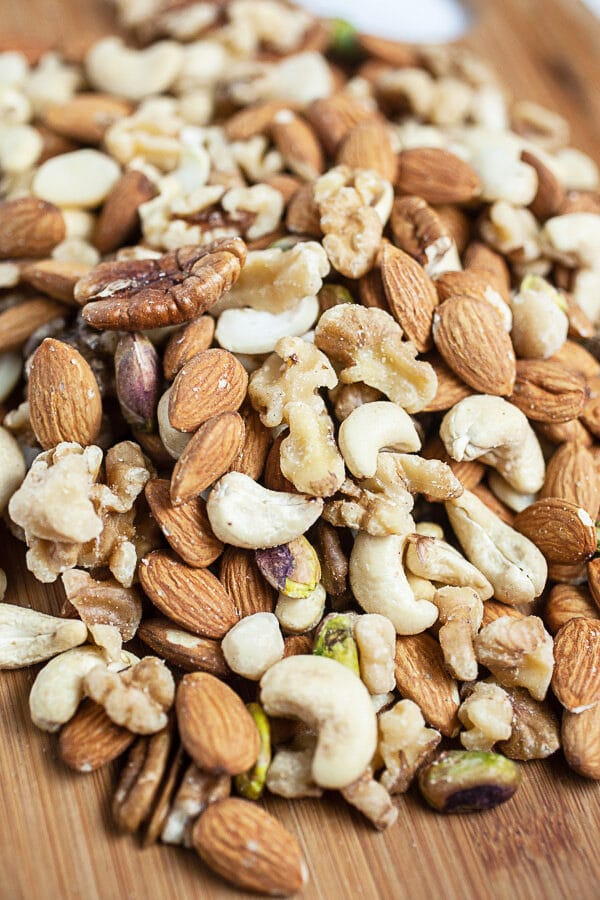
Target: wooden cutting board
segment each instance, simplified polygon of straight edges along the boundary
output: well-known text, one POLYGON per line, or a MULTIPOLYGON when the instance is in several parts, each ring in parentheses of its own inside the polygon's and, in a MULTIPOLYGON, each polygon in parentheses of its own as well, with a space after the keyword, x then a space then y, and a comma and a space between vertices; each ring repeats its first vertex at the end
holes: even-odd
MULTIPOLYGON (((583 900, 600 897, 600 786, 572 775, 558 754, 544 764, 523 764, 523 785, 514 800, 496 810, 476 815, 443 817, 427 810, 413 792, 400 801, 399 823, 383 835, 377 834, 358 814, 334 797, 290 804, 272 799, 266 804, 301 840, 312 876, 304 897, 331 900, 390 898, 444 898, 448 900, 576 897, 583 900)), ((209 872, 192 852, 160 846, 142 851, 131 838, 114 834, 109 815, 114 770, 74 776, 57 760, 55 739, 36 730, 29 721, 27 698, 36 670, 0 674, 0 900, 135 900, 227 898, 242 897, 209 872)), ((600 25, 577 0, 479 0, 471 3, 476 21, 466 42, 494 63, 514 95, 552 105, 572 122, 573 143, 600 159, 600 25)), ((110 9, 92 0, 0 0, 0 41, 10 32, 42 40, 54 39, 76 49, 87 45, 93 37, 111 30, 110 9)), ((40 585, 25 570, 23 549, 0 525, 0 564, 7 572, 10 586, 5 600, 56 613, 61 606, 60 588, 40 585)))

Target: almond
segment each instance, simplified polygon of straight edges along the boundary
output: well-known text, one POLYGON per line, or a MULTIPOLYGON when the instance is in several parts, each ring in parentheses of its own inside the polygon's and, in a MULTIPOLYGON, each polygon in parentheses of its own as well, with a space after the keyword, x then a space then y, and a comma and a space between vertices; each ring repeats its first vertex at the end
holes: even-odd
POLYGON ((583 310, 579 304, 572 295, 565 290, 561 290, 560 293, 567 306, 566 314, 569 321, 568 337, 573 338, 584 339, 594 337, 596 331, 595 326, 591 320, 583 310))
POLYGON ((244 425, 244 437, 242 447, 228 470, 240 472, 256 480, 262 475, 271 442, 271 436, 269 430, 261 423, 259 415, 253 408, 249 402, 245 402, 239 411, 244 425))
POLYGON ((166 551, 156 550, 143 559, 138 571, 142 587, 155 606, 170 619, 193 633, 203 637, 222 638, 238 620, 232 601, 217 578, 207 569, 189 567, 166 551))
POLYGON ((600 437, 600 375, 596 375, 587 379, 587 386, 589 393, 589 397, 584 406, 581 416, 582 422, 595 437, 600 437))
POLYGON ((184 365, 194 356, 200 352, 209 349, 213 340, 215 328, 215 319, 209 315, 204 315, 186 325, 171 335, 165 349, 163 359, 163 369, 166 380, 172 381, 184 365))
POLYGON ((437 641, 429 633, 396 637, 395 674, 397 687, 402 697, 407 698, 418 704, 426 721, 444 735, 450 738, 458 733, 459 725, 457 717, 459 698, 457 683, 446 672, 442 651, 437 641))
POLYGON ((450 235, 454 241, 461 256, 465 251, 469 243, 472 228, 471 219, 457 206, 449 204, 443 204, 436 207, 435 212, 441 221, 444 228, 450 235))
POLYGON ((171 500, 174 506, 191 501, 212 484, 227 471, 240 452, 244 439, 244 422, 237 412, 225 412, 209 419, 200 426, 187 445, 177 461, 171 477, 171 500))
POLYGON ((0 258, 44 257, 48 255, 56 245, 66 237, 66 227, 62 213, 59 208, 50 203, 34 197, 22 197, 18 199, 0 202, 0 258))
POLYGON ((76 282, 89 272, 91 267, 85 264, 74 262, 67 262, 51 259, 47 259, 28 265, 21 273, 22 280, 43 293, 60 301, 71 304, 75 303, 73 293, 76 282))
POLYGON ((505 330, 500 315, 490 303, 466 297, 453 297, 442 304, 434 313, 433 328, 433 338, 438 351, 452 371, 471 387, 482 393, 504 396, 512 394, 516 375, 516 361, 511 339, 505 330))
POLYGON ((271 136, 284 161, 286 168, 306 181, 313 181, 324 171, 325 163, 321 145, 312 127, 298 115, 288 108, 277 111, 271 122, 271 136))
POLYGON ((358 291, 361 305, 371 308, 379 308, 391 314, 390 308, 386 297, 379 265, 375 265, 370 271, 358 279, 358 291))
POLYGON ((157 193, 156 185, 140 170, 131 169, 123 173, 112 189, 105 201, 98 219, 94 236, 94 244, 102 254, 110 253, 122 246, 135 236, 139 228, 138 210, 140 205, 153 198, 157 193))
POLYGON ((514 528, 524 534, 537 545, 549 563, 570 564, 581 562, 592 556, 596 550, 597 540, 594 522, 583 507, 567 501, 551 497, 538 500, 517 515, 514 521, 514 528))
POLYGON ((459 157, 445 149, 424 147, 405 150, 399 154, 399 162, 397 187, 401 193, 420 196, 429 203, 436 204, 456 203, 461 204, 468 203, 480 195, 481 185, 479 178, 473 169, 459 157))
POLYGON ((63 305, 46 297, 39 297, 25 300, 0 312, 0 352, 19 349, 37 329, 55 319, 64 315, 66 311, 63 305))
POLYGON ((286 214, 286 225, 289 231, 295 234, 311 236, 320 238, 322 234, 320 223, 320 214, 314 198, 314 192, 313 185, 309 183, 301 186, 293 195, 289 201, 286 214))
POLYGON ((434 311, 438 303, 437 293, 433 282, 419 263, 405 252, 384 241, 381 253, 381 275, 386 297, 392 314, 404 331, 420 352, 430 349, 432 342, 431 331, 434 311))
POLYGON ((553 635, 572 618, 579 617, 590 619, 599 619, 598 610, 593 601, 588 590, 584 585, 557 584, 552 587, 547 600, 544 615, 544 621, 553 635))
POLYGON ((471 490, 475 495, 504 522, 512 527, 514 520, 515 513, 510 509, 500 500, 496 497, 488 487, 480 483, 471 490))
POLYGON ((59 753, 64 763, 70 768, 80 772, 91 772, 111 762, 125 752, 138 736, 111 721, 101 706, 86 698, 81 704, 73 717, 61 730, 59 738, 59 753))
POLYGON ((302 185, 301 180, 295 176, 290 175, 286 173, 280 173, 271 176, 265 180, 265 183, 279 191, 282 196, 286 206, 294 195, 302 185))
POLYGON ((256 761, 260 746, 259 732, 255 723, 240 697, 229 687, 212 675, 205 673, 186 674, 178 686, 176 698, 177 721, 183 745, 198 767, 214 774, 240 774, 248 770, 256 761))
POLYGON ((34 353, 31 361, 28 394, 31 423, 38 442, 47 451, 63 441, 74 441, 84 446, 94 443, 100 431, 102 412, 102 405, 98 384, 90 367, 82 355, 70 345, 47 337, 34 353))
POLYGON ((524 359, 517 362, 516 377, 513 394, 510 398, 511 402, 524 412, 527 417, 535 421, 550 422, 565 422, 579 417, 583 410, 587 399, 587 392, 585 380, 582 375, 578 374, 551 360, 531 359, 524 359))
POLYGON ((587 563, 587 574, 589 590, 592 598, 596 606, 595 615, 590 616, 590 618, 598 617, 598 612, 600 609, 600 557, 596 556, 587 563))
POLYGON ((170 392, 169 407, 169 419, 173 427, 184 432, 192 432, 209 419, 222 413, 237 410, 245 398, 248 382, 248 376, 244 368, 234 355, 223 349, 209 349, 198 354, 186 363, 176 376, 170 392))
POLYGON ((268 454, 264 470, 264 485, 271 490, 290 493, 299 493, 292 483, 286 479, 281 471, 280 462, 280 451, 281 445, 287 434, 281 434, 272 444, 268 454))
POLYGON ((564 707, 572 712, 577 713, 594 706, 600 702, 600 621, 581 617, 576 617, 570 619, 557 633, 554 643, 554 656, 555 662, 552 680, 552 689, 557 698, 564 707))
POLYGON ((558 447, 547 463, 545 479, 540 498, 556 497, 584 508, 594 520, 598 517, 600 505, 600 483, 596 470, 594 458, 588 449, 582 444, 569 442, 558 447))
POLYGON ((403 68, 418 65, 417 53, 414 47, 406 43, 387 39, 376 35, 368 34, 360 34, 358 38, 359 45, 367 55, 373 57, 393 67, 403 68))
POLYGON ((158 617, 143 620, 136 635, 158 655, 169 663, 186 671, 206 671, 219 678, 225 678, 230 674, 219 641, 200 637, 177 627, 167 618, 158 617))
POLYGON ((566 198, 566 192, 556 176, 542 161, 539 157, 527 149, 521 152, 521 160, 532 167, 536 171, 538 178, 538 188, 535 196, 529 207, 536 218, 542 222, 549 218, 558 215, 566 198))
POLYGON ((436 351, 427 355, 425 359, 434 369, 437 379, 437 391, 433 400, 424 408, 423 412, 435 412, 448 410, 458 402, 473 393, 472 389, 461 380, 446 364, 436 351))
MULTIPOLYGON (((284 658, 296 655, 307 655, 312 654, 313 646, 313 640, 308 636, 304 634, 300 635, 289 635, 284 638, 284 658)), ((283 722, 287 720, 279 720, 283 722)))
POLYGON ((225 134, 229 141, 245 141, 261 133, 267 133, 276 114, 282 110, 295 111, 299 106, 291 101, 277 100, 267 100, 256 103, 241 110, 228 118, 224 126, 225 134))
POLYGON ((347 165, 352 168, 367 169, 378 172, 383 178, 391 182, 395 182, 397 171, 397 155, 393 147, 388 128, 381 122, 377 120, 367 120, 356 125, 349 130, 343 140, 338 150, 336 161, 336 165, 347 165))
POLYGON ((576 714, 565 710, 563 714, 561 733, 561 739, 564 755, 569 766, 580 775, 596 780, 600 780, 600 704, 576 714))
POLYGON ((540 434, 548 441, 553 444, 570 443, 580 443, 587 447, 591 447, 593 439, 590 433, 578 419, 574 419, 564 423, 536 423, 536 431, 540 434))
POLYGON ((511 299, 510 289, 511 283, 510 274, 504 258, 485 244, 475 241, 467 246, 464 256, 464 266, 466 271, 478 273, 488 281, 501 295, 507 304, 510 305, 511 299))
POLYGON ((170 482, 166 479, 154 479, 146 483, 145 494, 151 512, 171 547, 191 567, 203 568, 212 564, 223 553, 223 544, 213 534, 206 511, 206 503, 200 496, 176 507, 170 501, 170 482))
POLYGON ((259 612, 272 612, 275 604, 275 591, 267 582, 260 572, 256 563, 254 552, 234 547, 227 547, 221 559, 219 575, 220 580, 231 599, 238 614, 242 617, 248 616, 259 612))
POLYGON ((439 299, 441 303, 454 296, 465 296, 474 299, 489 302, 485 293, 494 287, 483 271, 469 270, 463 271, 450 271, 441 273, 436 279, 435 284, 439 299))
POLYGON ((582 345, 571 340, 566 340, 562 346, 549 360, 561 364, 566 368, 582 375, 587 379, 600 375, 600 362, 587 350, 582 345))
POLYGON ((238 798, 229 798, 210 805, 197 821, 192 834, 193 846, 208 866, 224 878, 242 889, 255 891, 263 895, 290 895, 299 892, 307 881, 308 873, 299 844, 295 837, 283 827, 279 821, 255 804, 238 798))
POLYGON ((119 119, 130 115, 133 109, 133 105, 123 99, 101 93, 80 93, 65 103, 51 104, 44 109, 43 116, 44 123, 55 132, 83 144, 99 144, 109 126, 119 119))
POLYGON ((490 599, 483 604, 483 615, 481 627, 482 628, 499 618, 507 616, 515 618, 524 618, 525 616, 514 607, 490 599))
POLYGON ((328 155, 335 156, 338 146, 351 128, 361 122, 378 118, 376 114, 359 100, 344 92, 339 92, 329 97, 315 100, 309 106, 306 111, 307 118, 315 130, 328 155))

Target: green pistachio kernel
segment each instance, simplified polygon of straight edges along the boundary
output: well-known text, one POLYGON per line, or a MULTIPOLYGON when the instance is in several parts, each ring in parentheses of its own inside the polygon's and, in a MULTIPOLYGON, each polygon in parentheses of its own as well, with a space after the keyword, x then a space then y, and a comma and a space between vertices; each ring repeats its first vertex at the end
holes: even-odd
POLYGON ((340 18, 336 18, 330 21, 330 49, 335 54, 347 58, 354 59, 359 53, 358 32, 354 26, 346 20, 340 18))
POLYGON ((499 754, 486 751, 446 751, 419 772, 419 787, 427 803, 438 811, 448 813, 478 811, 490 809, 510 799, 519 787, 521 776, 520 770, 514 762, 499 754))
POLYGON ((335 660, 350 669, 358 676, 360 675, 357 645, 353 635, 354 625, 356 617, 354 613, 335 613, 324 618, 316 636, 313 651, 314 655, 323 656, 335 660))
POLYGON ((249 703, 247 708, 255 723, 259 732, 260 740, 260 746, 258 758, 251 769, 235 777, 235 786, 238 793, 249 800, 258 800, 262 794, 271 760, 270 721, 261 706, 257 703, 249 703))

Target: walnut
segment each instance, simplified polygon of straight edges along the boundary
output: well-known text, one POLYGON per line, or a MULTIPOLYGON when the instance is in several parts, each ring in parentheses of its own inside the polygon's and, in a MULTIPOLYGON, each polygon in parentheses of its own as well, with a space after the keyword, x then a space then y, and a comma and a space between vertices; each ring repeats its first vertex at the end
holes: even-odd
POLYGON ((384 830, 395 823, 398 817, 398 810, 392 803, 390 792, 379 782, 374 779, 372 770, 369 766, 358 779, 340 791, 345 800, 357 809, 370 820, 377 830, 384 830))
POLYGON ((175 686, 173 677, 163 661, 155 657, 145 657, 136 664, 120 673, 111 672, 104 666, 96 666, 85 676, 84 687, 86 695, 103 707, 111 720, 137 734, 153 734, 165 728, 168 722, 167 712, 173 704, 175 693, 175 686))
POLYGON ((280 448, 280 466, 283 476, 289 480, 298 491, 316 496, 328 497, 335 493, 343 482, 345 473, 343 460, 337 448, 331 418, 325 413, 316 414, 310 405, 302 402, 293 402, 286 405, 286 419, 290 430, 288 436, 284 438, 280 448))
POLYGON ((124 642, 129 641, 135 636, 142 616, 142 602, 138 591, 134 588, 125 588, 115 580, 97 581, 86 572, 78 569, 71 569, 61 575, 67 599, 87 626, 105 625, 117 627, 124 642))
POLYGON ((379 735, 378 754, 385 767, 379 781, 392 795, 406 792, 421 765, 425 763, 441 740, 441 736, 438 731, 426 727, 424 718, 417 704, 407 699, 397 702, 392 709, 379 714, 379 735))
POLYGON ((481 220, 480 229, 482 237, 491 247, 510 259, 513 263, 523 263, 538 260, 542 254, 542 248, 539 225, 531 212, 523 207, 514 206, 505 201, 497 201, 489 207, 485 218, 481 220))
POLYGON ((384 694, 395 689, 394 657, 395 653, 395 629, 392 623, 387 617, 377 614, 367 614, 357 617, 354 628, 354 637, 356 641, 359 653, 360 677, 371 694, 384 694))
POLYGON ((502 616, 484 627, 475 639, 475 649, 478 661, 489 669, 501 685, 526 688, 534 699, 541 701, 545 696, 552 677, 554 663, 552 638, 545 630, 541 619, 535 616, 529 616, 517 619, 511 616, 502 616))
POLYGON ((164 172, 170 172, 178 166, 184 146, 178 137, 184 123, 179 113, 177 102, 174 98, 163 96, 144 100, 132 115, 118 119, 105 132, 104 139, 107 149, 111 156, 124 166, 139 158, 145 163, 155 166, 164 172))
POLYGON ((500 740, 506 740, 511 736, 513 713, 513 708, 507 692, 497 685, 481 682, 477 682, 458 710, 458 717, 467 730, 461 732, 460 739, 463 746, 468 750, 491 750, 495 743, 500 740))
POLYGON ((483 604, 476 591, 468 587, 455 587, 447 586, 436 591, 434 602, 438 608, 441 627, 438 634, 438 639, 442 649, 445 663, 451 675, 459 680, 472 681, 477 678, 478 668, 474 650, 473 641, 481 625, 483 614, 483 604))
POLYGON ((269 148, 269 142, 264 135, 255 135, 247 140, 241 141, 234 141, 231 145, 231 153, 236 165, 240 168, 248 180, 254 184, 262 183, 274 175, 278 174, 284 167, 283 159, 279 151, 269 148))
POLYGON ((499 743, 497 749, 511 759, 526 760, 544 758, 554 753, 560 746, 560 726, 558 718, 549 703, 541 703, 533 699, 526 689, 514 687, 505 687, 513 708, 512 731, 509 739, 499 743))
POLYGON ((414 500, 402 481, 390 481, 381 478, 381 470, 372 478, 359 483, 347 478, 340 486, 338 496, 326 503, 322 518, 335 526, 345 526, 367 532, 375 537, 392 534, 406 534, 414 531, 414 522, 411 515, 414 500))
POLYGON ((231 792, 231 777, 227 775, 214 775, 201 770, 192 762, 187 769, 172 801, 161 832, 161 839, 164 843, 173 844, 179 844, 188 847, 192 847, 191 836, 192 826, 208 805, 228 797, 231 792))
POLYGON ((312 779, 312 766, 316 742, 316 736, 306 733, 295 737, 291 748, 285 748, 276 752, 268 769, 266 780, 266 785, 271 793, 290 799, 306 797, 322 797, 323 791, 312 779))
POLYGON ((474 566, 454 547, 442 540, 427 535, 419 534, 413 536, 407 549, 405 563, 408 570, 413 574, 423 579, 459 587, 469 587, 475 591, 483 601, 492 597, 493 589, 486 577, 474 566))

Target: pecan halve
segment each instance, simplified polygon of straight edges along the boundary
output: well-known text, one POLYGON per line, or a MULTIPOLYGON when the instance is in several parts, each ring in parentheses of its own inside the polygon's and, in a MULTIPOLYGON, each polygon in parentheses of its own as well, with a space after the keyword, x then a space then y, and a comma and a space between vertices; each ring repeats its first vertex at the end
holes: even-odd
POLYGON ((76 284, 75 299, 84 306, 82 315, 89 324, 100 329, 135 331, 180 324, 197 317, 213 306, 225 291, 229 290, 238 278, 246 257, 246 246, 239 237, 217 241, 204 247, 185 246, 154 259, 111 261, 101 263, 76 284))

